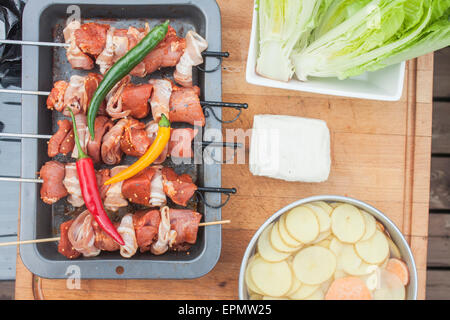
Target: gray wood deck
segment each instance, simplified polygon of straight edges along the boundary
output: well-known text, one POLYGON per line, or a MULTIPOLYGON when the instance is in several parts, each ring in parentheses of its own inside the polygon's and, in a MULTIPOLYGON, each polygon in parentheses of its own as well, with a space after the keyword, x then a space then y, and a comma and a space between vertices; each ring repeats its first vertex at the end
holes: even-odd
POLYGON ((427 264, 428 268, 427 277, 427 299, 450 299, 450 47, 435 53, 434 84, 433 126, 432 149, 431 181, 430 198, 429 239, 428 246, 428 257, 427 264))

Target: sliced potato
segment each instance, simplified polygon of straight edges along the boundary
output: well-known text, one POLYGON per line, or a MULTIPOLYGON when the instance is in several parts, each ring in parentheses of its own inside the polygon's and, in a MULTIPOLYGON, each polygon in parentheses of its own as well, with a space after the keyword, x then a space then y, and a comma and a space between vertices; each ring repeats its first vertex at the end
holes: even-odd
POLYGON ((310 243, 311 245, 318 244, 318 243, 323 241, 324 240, 329 239, 331 234, 331 230, 330 230, 320 233, 314 241, 310 243))
POLYGON ((335 202, 328 204, 334 209, 343 204, 343 203, 338 202, 335 202))
POLYGON ((299 290, 302 285, 302 283, 294 276, 292 278, 292 282, 291 287, 286 295, 287 296, 289 296, 299 290))
POLYGON ((319 206, 312 204, 309 203, 304 205, 305 206, 313 211, 317 218, 319 225, 319 232, 322 233, 329 231, 331 227, 331 220, 328 213, 323 209, 319 206))
MULTIPOLYGON (((329 249, 331 242, 331 240, 327 238, 317 243, 316 245, 329 249)), ((319 236, 320 238, 320 235, 319 236)))
POLYGON ((273 248, 279 251, 288 253, 293 252, 298 250, 298 248, 289 246, 283 241, 280 235, 279 230, 279 221, 275 223, 274 223, 271 229, 270 234, 270 242, 273 248))
POLYGON ((337 269, 340 269, 345 271, 346 273, 351 274, 348 270, 354 270, 361 266, 362 262, 361 258, 357 255, 353 247, 353 245, 348 244, 344 244, 342 249, 337 257, 337 269))
POLYGON ((262 300, 288 300, 288 298, 284 297, 274 297, 268 296, 264 296, 263 295, 262 300))
POLYGON ((335 237, 331 240, 329 247, 329 248, 335 255, 337 257, 339 256, 341 252, 345 245, 345 244, 341 242, 335 237))
POLYGON ((336 280, 342 278, 347 277, 350 275, 345 272, 345 271, 340 269, 336 269, 335 274, 334 272, 333 279, 336 280))
POLYGON ((318 285, 310 285, 302 284, 300 288, 295 292, 287 296, 291 299, 297 300, 301 300, 306 298, 311 295, 321 287, 318 285))
POLYGON ((292 263, 295 276, 304 284, 313 285, 318 285, 326 281, 331 278, 336 269, 336 256, 329 250, 319 246, 310 246, 298 252, 294 258, 293 263, 292 263))
POLYGON ((375 290, 373 294, 374 300, 405 300, 406 295, 406 291, 400 279, 395 275, 385 270, 380 270, 380 279, 379 284, 375 290))
POLYGON ((400 251, 397 246, 390 237, 386 236, 386 240, 387 240, 389 246, 390 254, 393 258, 401 259, 401 255, 400 251))
POLYGON ((389 247, 388 242, 385 235, 381 232, 378 229, 373 236, 369 239, 364 241, 360 241, 355 244, 355 250, 359 257, 367 263, 372 264, 379 264, 383 262, 387 258, 389 254, 389 247))
POLYGON ((249 295, 249 300, 262 300, 263 296, 255 293, 253 293, 249 295))
POLYGON ((379 268, 378 267, 376 264, 368 264, 362 261, 360 265, 358 267, 343 269, 349 274, 355 276, 363 276, 368 275, 372 273, 379 268))
POLYGON ((280 217, 280 218, 278 222, 278 227, 281 239, 289 246, 296 248, 300 248, 304 245, 299 241, 295 240, 288 232, 286 228, 285 220, 286 218, 286 214, 285 214, 280 217))
POLYGON ((253 264, 256 259, 261 259, 259 256, 259 254, 257 254, 250 259, 245 272, 245 282, 247 286, 247 288, 250 294, 256 294, 261 296, 265 294, 255 285, 251 276, 250 275, 250 270, 253 264))
POLYGON ((304 206, 300 206, 293 209, 286 215, 285 225, 288 232, 293 238, 302 243, 306 244, 311 242, 315 240, 319 234, 319 224, 318 220, 316 216, 312 210, 304 206))
POLYGON ((305 300, 324 300, 324 297, 325 295, 321 289, 320 288, 317 290, 312 294, 304 299, 305 300))
POLYGON ((332 215, 331 214, 333 210, 333 207, 332 207, 327 203, 323 201, 316 201, 311 203, 314 205, 316 205, 320 207, 325 210, 328 215, 332 215))
POLYGON ((261 234, 258 240, 257 245, 258 252, 264 260, 271 262, 278 262, 287 259, 291 253, 282 252, 277 250, 272 247, 270 240, 270 235, 273 224, 270 224, 261 234))
POLYGON ((364 211, 360 210, 365 222, 365 232, 361 240, 367 240, 373 236, 377 228, 376 227, 376 219, 370 214, 364 211))
POLYGON ((320 285, 320 289, 323 293, 325 295, 331 285, 331 284, 334 280, 333 276, 332 278, 324 282, 320 285))
POLYGON ((376 226, 379 231, 384 232, 385 232, 385 228, 383 224, 381 222, 377 221, 376 222, 376 226))
POLYGON ((268 262, 262 259, 255 259, 250 270, 250 275, 257 288, 260 288, 265 295, 273 297, 280 297, 285 295, 290 289, 292 281, 292 272, 287 262, 286 261, 276 262, 268 262))
POLYGON ((344 204, 339 206, 332 212, 331 219, 331 226, 333 234, 341 241, 347 243, 354 243, 360 240, 363 236, 365 232, 365 224, 363 216, 360 212, 354 205, 344 204))

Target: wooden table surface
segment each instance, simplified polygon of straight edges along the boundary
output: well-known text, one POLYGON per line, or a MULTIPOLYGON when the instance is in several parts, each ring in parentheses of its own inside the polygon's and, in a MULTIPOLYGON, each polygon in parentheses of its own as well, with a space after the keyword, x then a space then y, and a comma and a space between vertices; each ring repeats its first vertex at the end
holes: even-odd
MULTIPOLYGON (((296 183, 252 176, 246 164, 223 165, 221 184, 225 187, 236 187, 239 191, 222 210, 223 219, 231 219, 232 223, 223 227, 221 258, 213 270, 202 278, 190 280, 82 280, 80 289, 67 289, 66 280, 41 279, 33 276, 23 265, 18 254, 15 299, 238 299, 238 277, 241 260, 247 244, 259 226, 277 210, 298 199, 314 195, 333 194, 353 197, 371 204, 389 216, 402 231, 410 244, 416 261, 419 278, 419 299, 425 296, 429 196, 432 108, 433 55, 428 55, 408 62, 403 96, 399 102, 384 102, 342 98, 259 87, 245 82, 245 71, 251 24, 253 0, 235 1, 219 0, 222 17, 223 49, 230 52, 230 57, 223 61, 223 101, 247 102, 249 107, 234 124, 224 125, 224 131, 228 128, 251 129, 254 114, 280 114, 324 119, 330 128, 332 145, 332 168, 328 182, 318 184, 296 183)), ((224 111, 224 119, 233 117, 232 111, 224 111)), ((248 142, 246 146, 248 158, 248 142)))

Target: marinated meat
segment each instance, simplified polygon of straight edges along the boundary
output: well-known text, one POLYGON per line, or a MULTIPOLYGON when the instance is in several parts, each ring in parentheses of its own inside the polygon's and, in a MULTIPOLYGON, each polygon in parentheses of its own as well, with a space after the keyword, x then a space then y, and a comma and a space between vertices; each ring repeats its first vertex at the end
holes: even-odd
POLYGON ((192 70, 193 66, 200 65, 203 61, 202 53, 208 46, 207 41, 194 31, 190 30, 186 36, 186 48, 177 65, 174 74, 174 80, 179 84, 184 87, 192 87, 193 83, 192 78, 192 70))
POLYGON ((137 243, 142 253, 150 250, 152 244, 156 238, 158 233, 158 229, 160 221, 160 214, 159 210, 151 210, 147 211, 139 211, 134 214, 133 218, 133 222, 135 230, 137 243))
POLYGON ((62 198, 68 196, 68 191, 64 185, 63 181, 65 177, 65 165, 57 161, 49 161, 44 164, 39 173, 40 177, 43 181, 40 192, 41 199, 46 203, 51 205, 51 204, 55 203, 62 198))
POLYGON ((168 195, 173 202, 182 206, 186 206, 188 202, 194 194, 198 187, 193 183, 191 176, 187 174, 178 175, 172 168, 166 167, 162 169, 162 174, 164 190, 164 193, 168 195))
POLYGON ((72 245, 68 237, 69 229, 75 220, 70 220, 66 222, 65 222, 60 225, 60 239, 58 245, 58 252, 60 253, 69 259, 75 259, 77 258, 82 254, 76 250, 75 249, 72 245))
POLYGON ((199 100, 200 90, 197 86, 185 88, 181 87, 173 86, 172 94, 170 100, 170 108, 169 117, 171 122, 184 122, 199 126, 205 126, 205 119, 203 111, 199 100))
POLYGON ((150 79, 149 82, 153 87, 153 93, 150 101, 152 112, 153 118, 157 124, 161 118, 161 114, 165 114, 169 118, 169 107, 170 99, 172 92, 172 84, 169 80, 159 79, 150 79))
POLYGON ((64 155, 72 151, 75 143, 74 138, 73 129, 71 121, 65 119, 63 120, 58 120, 57 124, 58 128, 57 132, 51 137, 48 143, 48 157, 54 157, 60 153, 64 155))

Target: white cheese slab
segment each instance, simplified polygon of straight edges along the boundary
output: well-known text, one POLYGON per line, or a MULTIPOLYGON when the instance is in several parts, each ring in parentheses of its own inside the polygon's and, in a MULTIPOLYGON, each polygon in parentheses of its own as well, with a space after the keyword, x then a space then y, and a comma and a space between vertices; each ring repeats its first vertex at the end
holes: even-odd
POLYGON ((255 115, 253 125, 250 148, 249 168, 253 175, 264 176, 289 181, 312 182, 322 182, 327 180, 329 176, 331 164, 330 151, 330 134, 326 122, 322 120, 280 115, 255 115))

